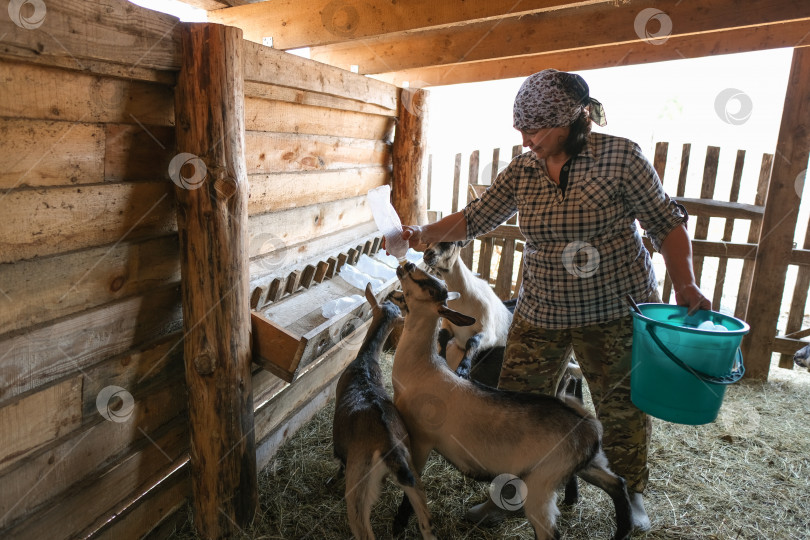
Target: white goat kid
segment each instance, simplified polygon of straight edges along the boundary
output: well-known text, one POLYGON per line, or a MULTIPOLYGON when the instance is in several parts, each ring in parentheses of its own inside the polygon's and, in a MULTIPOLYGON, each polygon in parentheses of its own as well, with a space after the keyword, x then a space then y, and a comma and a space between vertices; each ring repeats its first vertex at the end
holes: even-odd
POLYGON ((524 509, 538 539, 553 539, 557 533, 555 524, 558 513, 555 489, 575 474, 606 491, 614 502, 617 524, 616 539, 625 539, 631 531, 631 508, 624 480, 610 471, 601 446, 601 424, 573 400, 561 400, 555 397, 503 391, 475 384, 457 376, 437 354, 436 341, 439 317, 445 317, 458 326, 471 325, 474 320, 447 307, 447 290, 442 282, 409 263, 397 270, 409 311, 402 336, 395 354, 393 373, 395 403, 406 424, 410 437, 413 460, 417 473, 422 470, 431 451, 435 449, 463 473, 477 479, 492 480, 503 474, 515 475, 525 483, 527 490, 524 509))
MULTIPOLYGON (((402 420, 383 385, 382 374, 378 363, 383 344, 395 325, 402 322, 399 309, 391 302, 377 303, 369 285, 364 293, 372 308, 372 322, 357 356, 346 368, 338 381, 333 426, 333 443, 335 455, 345 468, 345 496, 350 527, 356 539, 371 540, 375 539, 370 520, 371 508, 379 498, 381 483, 390 472, 396 482, 404 491, 416 511, 423 539, 435 539, 431 529, 429 512, 419 476, 415 471, 408 446, 408 433, 402 420)), ((407 524, 394 521, 393 531, 404 529, 407 524)))
MULTIPOLYGON (((494 292, 486 281, 475 276, 460 258, 460 251, 468 242, 441 242, 430 244, 423 254, 425 264, 429 267, 430 271, 445 281, 449 290, 461 294, 457 299, 448 300, 448 308, 468 315, 476 319, 475 323, 466 327, 457 325, 447 318, 442 320, 442 330, 439 335, 440 353, 446 360, 450 368, 463 377, 468 377, 479 361, 499 364, 487 370, 485 365, 482 370, 499 373, 509 328, 512 321, 512 314, 494 292), (499 351, 492 350, 500 347, 499 351)), ((494 381, 486 381, 492 386, 497 386, 497 376, 494 381)))

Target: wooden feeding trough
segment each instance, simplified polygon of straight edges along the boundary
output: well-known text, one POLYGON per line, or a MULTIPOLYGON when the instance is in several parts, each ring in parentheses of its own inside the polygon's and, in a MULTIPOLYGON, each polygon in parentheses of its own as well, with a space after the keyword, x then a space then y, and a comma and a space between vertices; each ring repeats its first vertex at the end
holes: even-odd
MULTIPOLYGON (((362 255, 372 256, 379 248, 381 238, 376 237, 315 265, 309 265, 302 272, 294 271, 284 278, 273 277, 267 285, 258 284, 253 290, 252 296, 255 300, 251 313, 253 352, 253 362, 291 384, 297 372, 329 351, 342 340, 350 336, 370 318, 370 306, 364 301, 329 318, 323 316, 323 306, 333 300, 354 295, 362 296, 364 291, 344 280, 339 274, 344 265, 355 265, 362 255), (287 291, 292 293, 282 297, 287 291)), ((378 297, 387 295, 397 287, 398 281, 394 276, 374 291, 378 297)))
MULTIPOLYGON (((315 285, 309 289, 287 297, 281 301, 270 304, 265 310, 251 312, 253 338, 253 361, 287 382, 292 382, 296 372, 327 352, 339 342, 351 334, 371 317, 370 306, 365 301, 346 311, 327 319, 323 316, 322 309, 327 302, 348 296, 364 294, 361 290, 337 276, 332 279, 315 285)), ((396 288, 398 281, 396 277, 384 283, 381 289, 374 291, 378 296, 387 294, 396 288)))

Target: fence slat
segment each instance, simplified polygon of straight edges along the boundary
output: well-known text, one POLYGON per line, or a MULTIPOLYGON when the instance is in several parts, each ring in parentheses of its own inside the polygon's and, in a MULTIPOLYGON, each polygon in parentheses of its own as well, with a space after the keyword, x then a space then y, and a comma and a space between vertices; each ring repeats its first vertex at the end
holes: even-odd
MULTIPOLYGON (((682 149, 678 181, 676 192, 676 197, 684 197, 687 175, 691 152, 691 143, 684 143, 682 149)), ((672 283, 668 272, 665 276, 662 299, 664 303, 669 303, 672 291, 672 283)))
MULTIPOLYGON (((468 182, 464 189, 466 200, 469 203, 473 198, 469 186, 478 182, 479 166, 479 150, 475 150, 470 153, 468 176, 468 182)), ((469 268, 472 268, 475 241, 471 241, 467 246, 463 248, 460 255, 463 263, 469 268)))
POLYGON ((498 273, 496 277, 495 290, 496 295, 503 300, 509 299, 511 296, 513 270, 516 242, 512 239, 506 239, 504 242, 501 252, 501 256, 498 268, 498 273))
MULTIPOLYGON (((722 301, 722 295, 727 271, 728 257, 720 257, 718 267, 712 304, 715 311, 719 311, 722 301)), ((740 187, 746 151, 738 149, 729 197, 729 202, 737 202, 739 198, 740 187)), ((726 221, 722 240, 729 243, 732 239, 734 224, 734 218, 726 218, 726 221)))
POLYGON ((454 169, 453 186, 452 198, 451 211, 453 213, 457 212, 459 208, 459 190, 460 182, 461 160, 461 153, 457 153, 455 157, 454 169))
MULTIPOLYGON (((802 326, 805 314, 805 307, 807 303, 808 291, 810 288, 810 267, 806 266, 800 266, 798 270, 786 326, 785 334, 789 335, 800 331, 802 326)), ((792 354, 780 354, 779 366, 783 368, 792 369, 794 363, 792 354)), ((803 249, 807 250, 810 249, 810 221, 806 230, 803 249)))
POLYGON ((491 265, 491 260, 494 249, 494 238, 482 238, 480 241, 479 253, 478 272, 481 278, 489 282, 491 271, 490 269, 491 265))
MULTIPOLYGON (((706 154, 700 196, 703 199, 712 199, 714 195, 719 159, 720 147, 708 146, 706 154)), ((694 238, 703 240, 707 239, 708 230, 710 221, 709 217, 699 215, 696 221, 694 238)), ((693 257, 693 266, 697 285, 700 286, 704 259, 702 255, 693 257)))
MULTIPOLYGON (((735 316, 739 318, 744 318, 750 296, 750 290, 754 266, 754 260, 745 260, 742 269, 735 310, 735 316)), ((773 154, 763 154, 762 158, 758 183, 754 204, 758 206, 764 205, 773 161, 773 154)), ((751 220, 749 227, 748 243, 756 244, 759 240, 762 218, 760 217, 751 220)))

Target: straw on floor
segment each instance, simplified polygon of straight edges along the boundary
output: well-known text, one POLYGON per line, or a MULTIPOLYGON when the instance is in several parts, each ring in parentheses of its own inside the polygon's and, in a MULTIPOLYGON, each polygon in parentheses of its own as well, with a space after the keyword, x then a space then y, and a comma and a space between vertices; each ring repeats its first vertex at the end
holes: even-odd
MULTIPOLYGON (((699 426, 678 425, 655 420, 651 452, 651 481, 645 496, 653 530, 635 534, 632 538, 661 539, 810 539, 810 424, 810 373, 804 370, 785 370, 774 366, 768 383, 742 381, 729 387, 718 420, 711 424, 699 426)), ((246 539, 350 539, 343 496, 344 482, 335 478, 337 466, 332 457, 331 436, 333 406, 331 402, 282 447, 269 465, 260 472, 260 514, 251 528, 238 537, 246 539)), ((466 479, 434 452, 427 465, 423 477, 438 539, 470 539, 533 538, 533 532, 526 519, 514 518, 486 530, 463 521, 464 509, 487 498, 487 484, 466 479)), ((562 508, 559 527, 563 539, 611 538, 614 528, 612 503, 604 493, 581 482, 580 502, 570 508, 562 508)), ((388 480, 380 500, 372 513, 372 522, 378 538, 391 538, 390 525, 402 493, 388 480)), ((171 536, 181 540, 196 538, 188 521, 171 536)), ((419 538, 414 519, 404 538, 419 538)), ((390 377, 391 354, 385 354, 382 362, 390 377)))

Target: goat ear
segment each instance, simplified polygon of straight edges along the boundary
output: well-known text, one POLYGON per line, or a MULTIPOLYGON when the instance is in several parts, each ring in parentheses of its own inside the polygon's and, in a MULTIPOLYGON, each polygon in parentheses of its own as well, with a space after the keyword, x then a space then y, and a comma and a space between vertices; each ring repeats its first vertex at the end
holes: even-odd
POLYGON ((455 291, 448 291, 447 301, 450 301, 455 300, 461 297, 460 293, 455 291))
POLYGON ((367 300, 373 309, 376 309, 378 306, 377 300, 372 291, 371 283, 367 283, 365 290, 365 296, 367 300))
POLYGON ((446 306, 439 306, 438 311, 439 315, 445 318, 455 325, 461 327, 473 325, 476 321, 476 319, 453 310, 446 306))

